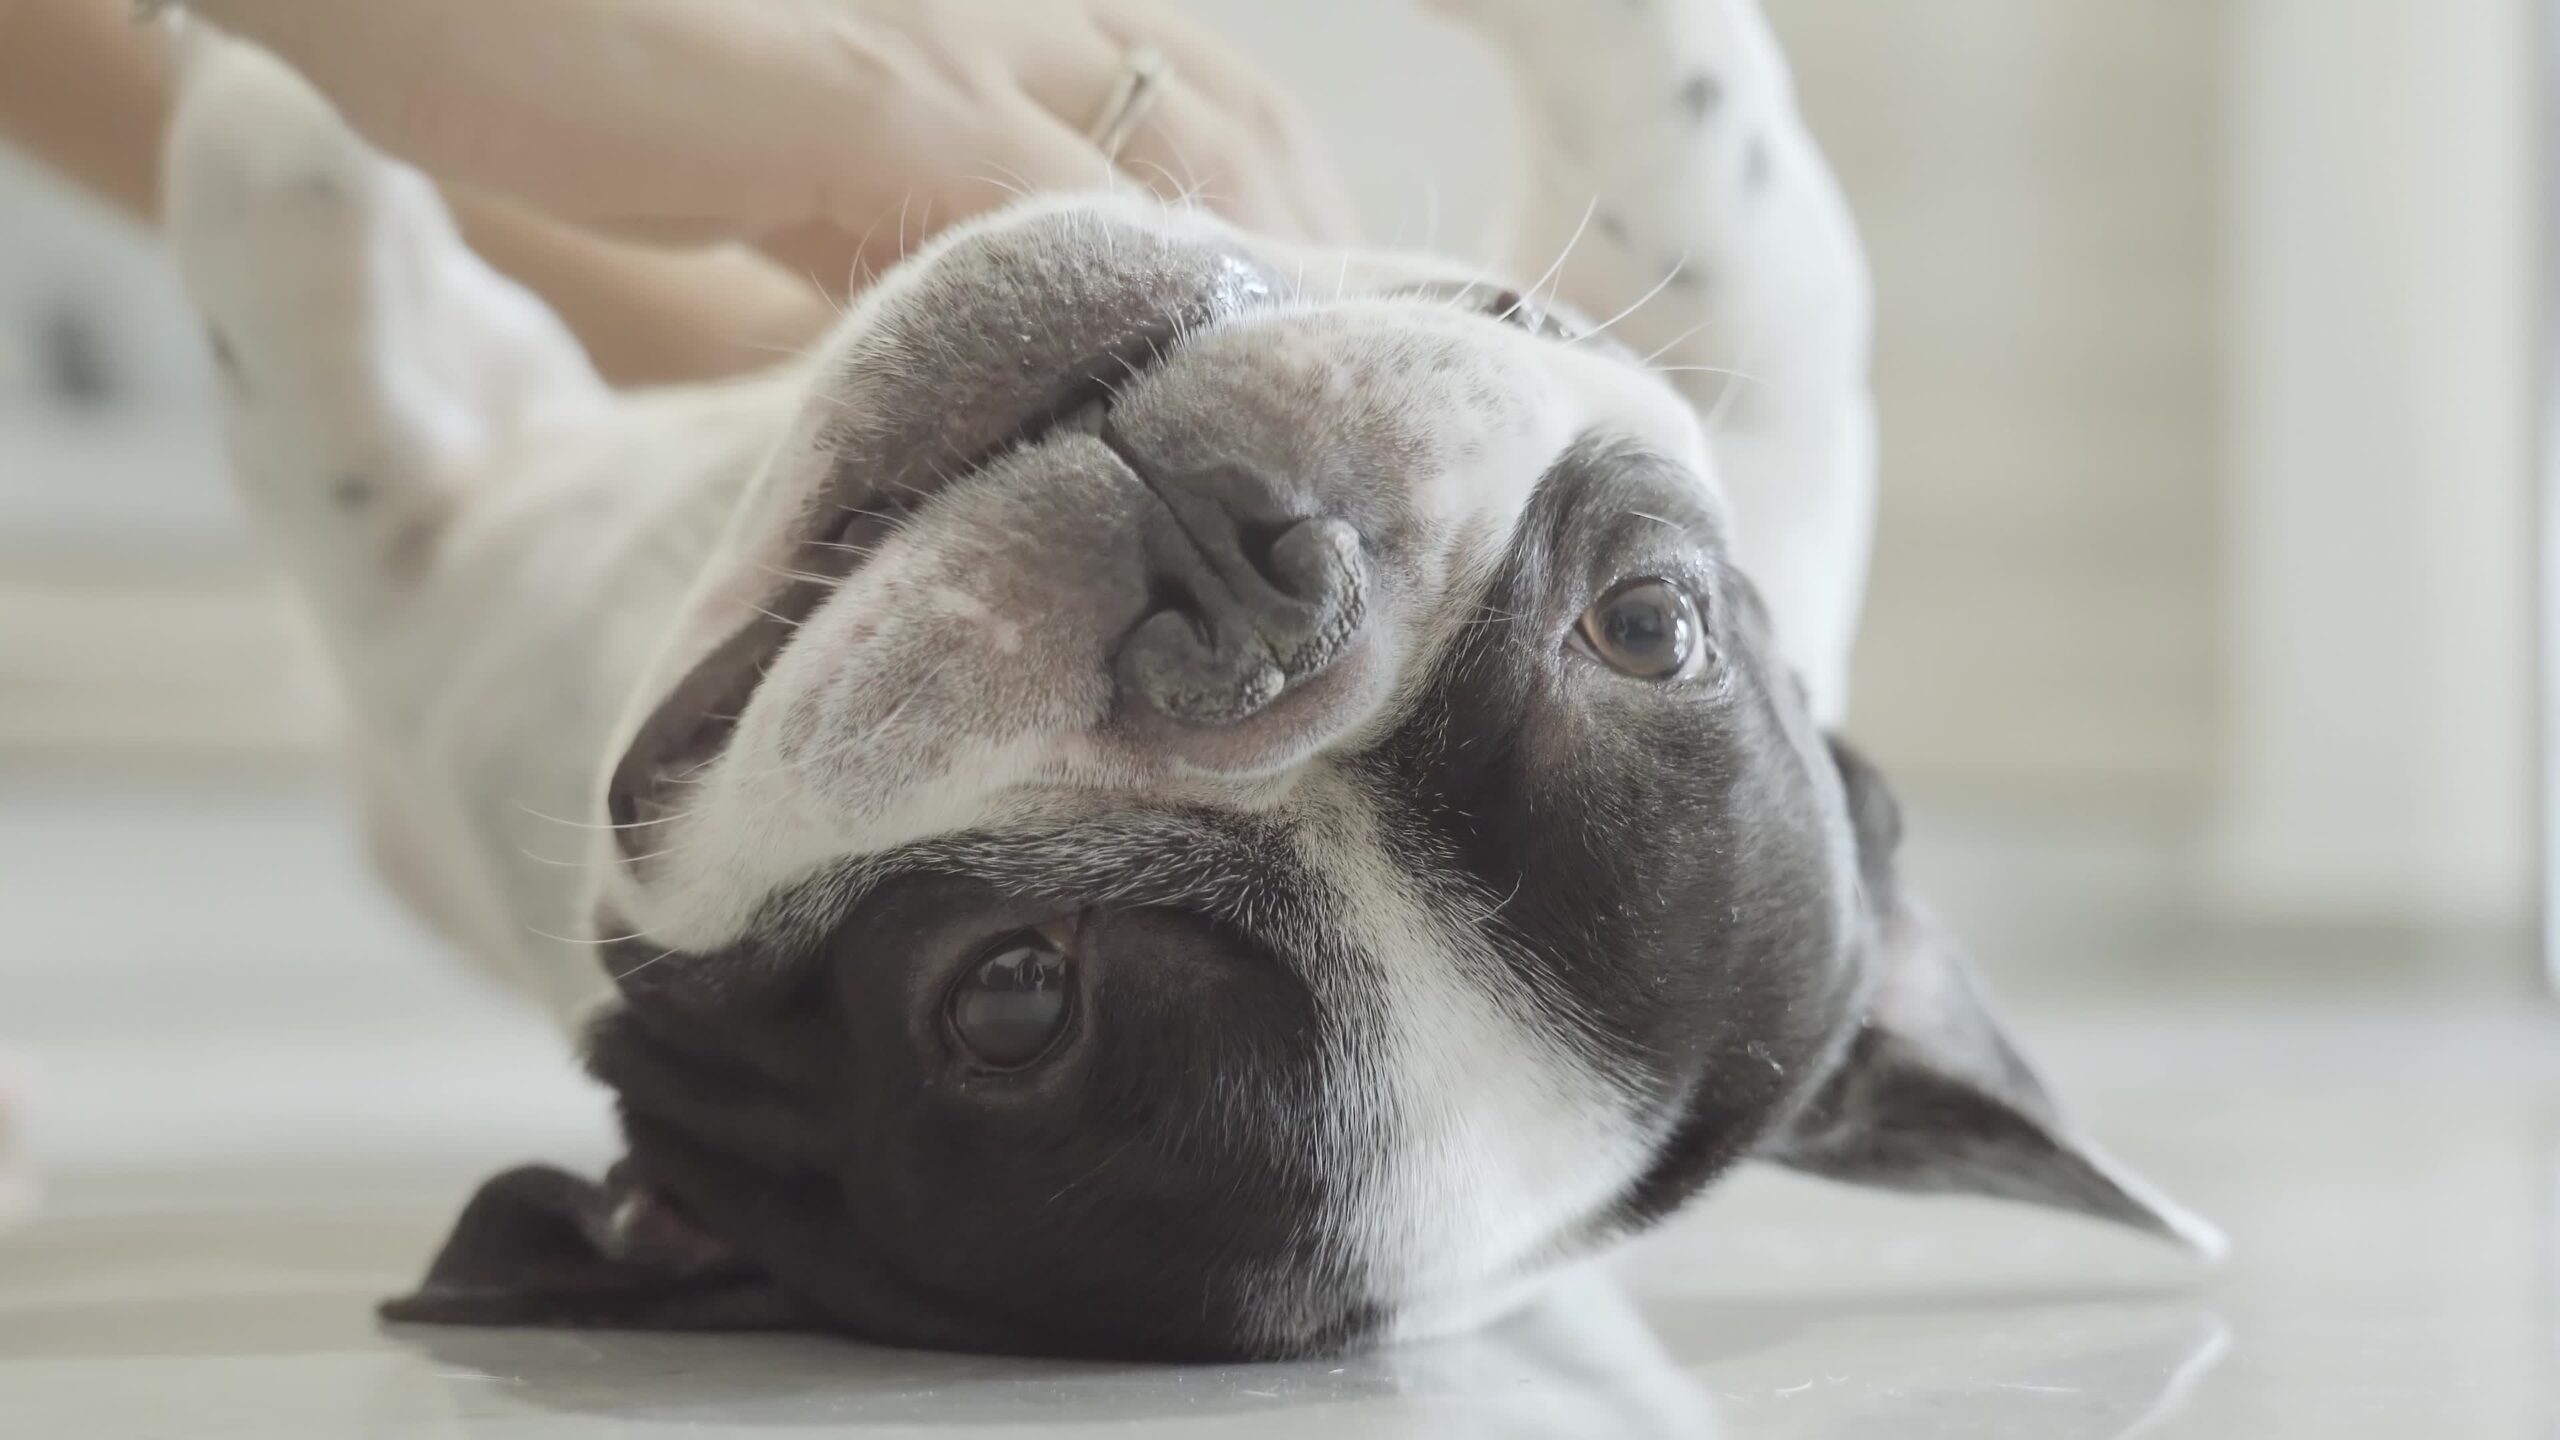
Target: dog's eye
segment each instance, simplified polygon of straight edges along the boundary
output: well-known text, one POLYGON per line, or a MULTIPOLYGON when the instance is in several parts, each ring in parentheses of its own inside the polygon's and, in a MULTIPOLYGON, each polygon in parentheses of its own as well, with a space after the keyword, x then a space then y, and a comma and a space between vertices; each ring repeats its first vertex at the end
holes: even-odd
POLYGON ((1009 936, 989 948, 961 979, 948 1002, 948 1023, 955 1038, 974 1061, 994 1069, 1020 1069, 1044 1056, 1065 1028, 1069 1009, 1071 959, 1041 934, 1028 931, 1009 936))
POLYGON ((1684 589, 1660 578, 1626 580, 1613 588, 1584 614, 1579 624, 1580 639, 1599 659, 1622 674, 1641 679, 1674 678, 1687 668, 1699 648, 1701 624, 1695 603, 1684 589))

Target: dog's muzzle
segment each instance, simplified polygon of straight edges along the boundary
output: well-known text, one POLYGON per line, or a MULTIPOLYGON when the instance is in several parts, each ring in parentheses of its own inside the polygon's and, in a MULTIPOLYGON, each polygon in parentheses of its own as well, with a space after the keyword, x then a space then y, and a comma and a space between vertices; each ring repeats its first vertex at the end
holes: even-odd
POLYGON ((1218 476, 1206 484, 1158 487, 1158 494, 1175 513, 1183 538, 1149 556, 1151 592, 1165 603, 1133 629, 1118 655, 1116 669, 1124 704, 1145 706, 1170 721, 1197 726, 1232 723, 1264 711, 1289 688, 1322 672, 1348 649, 1366 614, 1370 575, 1359 532, 1339 517, 1267 518, 1269 492, 1247 477, 1218 476))

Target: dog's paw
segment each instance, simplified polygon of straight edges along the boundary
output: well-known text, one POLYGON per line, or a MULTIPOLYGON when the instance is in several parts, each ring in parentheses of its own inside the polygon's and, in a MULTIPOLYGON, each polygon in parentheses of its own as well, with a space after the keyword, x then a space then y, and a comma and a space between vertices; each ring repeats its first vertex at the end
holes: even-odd
POLYGON ((546 307, 481 263, 463 243, 436 187, 424 174, 374 149, 295 71, 264 49, 194 30, 181 49, 164 184, 166 228, 179 271, 203 319, 221 390, 236 483, 332 625, 367 630, 418 595, 481 463, 531 418, 604 402, 604 395, 576 342, 546 307))
POLYGON ((384 275, 407 257, 386 252, 433 197, 401 193, 421 183, 386 164, 299 75, 265 51, 191 27, 177 64, 177 99, 165 150, 164 217, 177 267, 215 336, 216 361, 239 383, 244 359, 255 369, 289 368, 288 383, 341 367, 349 357, 328 342, 350 329, 342 317, 376 308, 384 275))

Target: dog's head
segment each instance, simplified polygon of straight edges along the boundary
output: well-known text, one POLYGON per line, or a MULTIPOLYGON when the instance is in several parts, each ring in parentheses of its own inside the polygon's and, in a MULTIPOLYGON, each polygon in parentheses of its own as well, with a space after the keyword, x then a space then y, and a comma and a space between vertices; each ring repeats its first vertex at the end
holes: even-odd
POLYGON ((957 233, 889 277, 840 330, 636 712, 608 782, 597 918, 620 994, 589 1034, 591 1068, 619 1093, 631 1156, 601 1188, 553 1171, 519 1171, 487 1187, 402 1318, 612 1324, 814 1324, 929 1346, 1153 1356, 1283 1355, 1464 1324, 1510 1304, 1544 1271, 1642 1227, 1751 1154, 1856 1181, 2034 1200, 2177 1234, 2187 1222, 2073 1139, 1980 1005, 1958 955, 1894 883, 1895 807, 1875 774, 1814 726, 1733 550, 1696 415, 1638 363, 1544 323, 1514 296, 1372 268, 1302 275, 1212 222, 1090 203, 1043 205, 957 233))

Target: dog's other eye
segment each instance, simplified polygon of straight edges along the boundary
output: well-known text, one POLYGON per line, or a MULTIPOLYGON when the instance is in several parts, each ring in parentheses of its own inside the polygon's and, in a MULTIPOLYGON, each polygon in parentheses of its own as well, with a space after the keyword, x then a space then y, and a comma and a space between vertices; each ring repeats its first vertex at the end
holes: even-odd
POLYGON ((1043 1057, 1064 1030, 1069 1014, 1071 958, 1038 932, 1025 931, 995 942, 960 980, 947 1003, 948 1024, 954 1037, 973 1060, 991 1069, 1020 1069, 1043 1057))
POLYGON ((1658 577, 1622 581, 1585 612, 1579 624, 1581 640, 1599 659, 1622 674, 1641 679, 1674 678, 1687 668, 1699 647, 1701 625, 1696 605, 1685 590, 1658 577))

